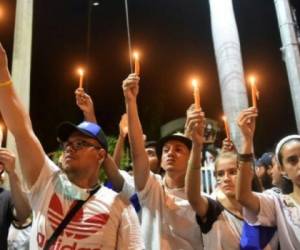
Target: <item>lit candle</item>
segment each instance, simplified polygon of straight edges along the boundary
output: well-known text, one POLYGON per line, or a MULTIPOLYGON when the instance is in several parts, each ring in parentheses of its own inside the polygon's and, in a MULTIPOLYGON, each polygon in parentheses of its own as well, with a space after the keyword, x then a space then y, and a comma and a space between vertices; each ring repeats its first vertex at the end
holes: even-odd
POLYGON ((258 91, 256 87, 256 78, 253 76, 252 75, 249 79, 251 86, 251 90, 252 102, 252 106, 256 108, 257 108, 257 103, 258 91))
POLYGON ((192 85, 194 89, 194 93, 193 91, 194 97, 194 103, 195 109, 199 110, 200 108, 200 93, 198 81, 195 79, 192 80, 192 85))
POLYGON ((134 64, 135 62, 134 67, 134 72, 136 75, 140 75, 140 67, 139 54, 136 52, 135 51, 133 55, 134 59, 134 64))
POLYGON ((224 125, 226 134, 226 138, 230 139, 230 132, 228 122, 226 116, 223 116, 222 118, 224 122, 224 125))
POLYGON ((0 125, 0 147, 1 147, 3 139, 3 127, 1 123, 0 125))
POLYGON ((80 75, 79 82, 79 88, 83 88, 83 82, 84 74, 84 70, 81 68, 79 68, 78 71, 79 77, 80 75))

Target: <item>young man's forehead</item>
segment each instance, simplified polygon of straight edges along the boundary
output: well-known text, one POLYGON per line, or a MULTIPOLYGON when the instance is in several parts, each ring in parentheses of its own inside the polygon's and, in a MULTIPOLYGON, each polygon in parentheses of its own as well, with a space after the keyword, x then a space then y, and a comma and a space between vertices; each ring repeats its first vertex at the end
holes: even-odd
POLYGON ((168 140, 170 141, 166 141, 163 146, 164 147, 173 146, 184 147, 188 149, 188 148, 183 142, 176 140, 168 140))

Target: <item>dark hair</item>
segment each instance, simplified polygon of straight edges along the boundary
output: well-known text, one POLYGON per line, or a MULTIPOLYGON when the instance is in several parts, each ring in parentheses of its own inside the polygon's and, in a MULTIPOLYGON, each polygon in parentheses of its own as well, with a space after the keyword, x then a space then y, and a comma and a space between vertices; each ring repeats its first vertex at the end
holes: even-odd
POLYGON ((291 138, 291 139, 286 141, 281 145, 277 154, 277 156, 278 162, 279 162, 282 167, 283 165, 283 161, 282 150, 287 143, 294 141, 300 142, 300 139, 298 138, 291 138))
POLYGON ((291 180, 283 176, 281 176, 280 189, 281 189, 283 194, 289 194, 293 192, 293 184, 291 180))

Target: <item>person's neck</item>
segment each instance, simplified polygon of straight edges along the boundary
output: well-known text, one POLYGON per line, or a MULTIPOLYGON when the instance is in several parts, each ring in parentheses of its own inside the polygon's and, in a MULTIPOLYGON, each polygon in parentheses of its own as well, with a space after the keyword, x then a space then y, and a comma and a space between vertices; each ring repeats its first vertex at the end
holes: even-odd
POLYGON ((98 179, 94 177, 88 178, 84 178, 80 176, 72 175, 69 174, 68 177, 71 182, 81 188, 88 189, 92 188, 96 186, 98 182, 98 179))
POLYGON ((241 218, 243 218, 242 213, 242 207, 240 203, 233 197, 228 196, 224 194, 223 194, 219 196, 218 197, 219 202, 223 205, 224 209, 225 208, 234 214, 241 218))
POLYGON ((179 188, 183 188, 185 184, 185 175, 172 173, 166 172, 165 177, 165 182, 167 187, 171 189, 179 188))
POLYGON ((296 200, 297 203, 300 204, 300 187, 296 185, 293 185, 293 193, 292 191, 291 195, 294 200, 296 200))

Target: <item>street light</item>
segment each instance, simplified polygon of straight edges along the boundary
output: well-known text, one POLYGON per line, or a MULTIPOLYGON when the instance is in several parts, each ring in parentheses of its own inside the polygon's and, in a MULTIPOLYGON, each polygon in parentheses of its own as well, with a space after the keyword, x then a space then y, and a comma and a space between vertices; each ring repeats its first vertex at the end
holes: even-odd
MULTIPOLYGON (((91 29, 92 11, 93 7, 97 7, 100 3, 98 2, 100 1, 90 0, 88 2, 88 12, 87 29, 86 46, 86 66, 89 70, 90 72, 90 67, 89 63, 90 59, 90 53, 91 35, 91 29)), ((88 75, 86 75, 86 89, 88 89, 88 75)))

